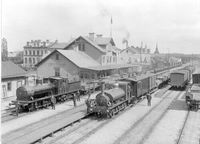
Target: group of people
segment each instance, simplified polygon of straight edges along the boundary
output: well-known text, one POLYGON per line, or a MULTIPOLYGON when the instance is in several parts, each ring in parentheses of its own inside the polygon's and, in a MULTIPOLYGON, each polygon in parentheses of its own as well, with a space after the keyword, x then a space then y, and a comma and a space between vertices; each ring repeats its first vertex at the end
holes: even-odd
MULTIPOLYGON (((76 101, 80 101, 80 92, 76 93, 78 94, 73 94, 73 101, 75 108, 77 104, 76 105, 76 101)), ((50 99, 52 108, 53 109, 55 110, 56 99, 54 95, 51 95, 51 101, 50 99)))

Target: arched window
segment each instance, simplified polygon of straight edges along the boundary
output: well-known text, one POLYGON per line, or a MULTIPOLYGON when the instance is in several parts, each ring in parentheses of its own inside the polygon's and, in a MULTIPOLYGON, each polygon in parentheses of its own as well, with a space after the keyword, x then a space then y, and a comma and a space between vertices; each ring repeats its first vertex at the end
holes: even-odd
POLYGON ((35 58, 33 58, 33 64, 35 64, 35 58))
POLYGON ((25 64, 27 64, 27 58, 25 58, 25 64))
POLYGON ((32 64, 32 60, 33 59, 29 58, 29 64, 32 64))
POLYGON ((37 50, 37 55, 39 55, 39 50, 37 50))
POLYGON ((35 55, 35 50, 33 50, 33 55, 35 55))

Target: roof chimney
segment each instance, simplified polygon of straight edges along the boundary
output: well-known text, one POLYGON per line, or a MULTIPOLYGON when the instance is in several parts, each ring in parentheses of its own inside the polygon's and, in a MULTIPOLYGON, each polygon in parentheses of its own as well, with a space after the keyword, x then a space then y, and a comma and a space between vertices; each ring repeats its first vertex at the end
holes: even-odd
POLYGON ((91 33, 89 33, 89 39, 93 41, 94 41, 94 34, 96 33, 93 32, 91 33))
POLYGON ((102 34, 97 34, 96 36, 99 38, 100 37, 102 37, 102 34))
POLYGON ((29 42, 27 42, 27 46, 29 46, 29 42))

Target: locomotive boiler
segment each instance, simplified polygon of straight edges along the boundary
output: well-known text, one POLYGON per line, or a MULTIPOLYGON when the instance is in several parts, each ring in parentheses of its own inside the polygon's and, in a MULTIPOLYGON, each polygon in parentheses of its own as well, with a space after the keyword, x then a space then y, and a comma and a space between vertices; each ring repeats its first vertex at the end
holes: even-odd
POLYGON ((128 105, 132 104, 132 100, 133 96, 131 95, 131 91, 130 87, 129 82, 121 82, 119 81, 115 83, 113 88, 105 90, 105 84, 102 84, 101 87, 101 92, 99 92, 93 100, 89 99, 86 101, 87 107, 87 112, 96 114, 98 117, 102 116, 111 117, 116 114, 120 111, 124 110, 128 105))

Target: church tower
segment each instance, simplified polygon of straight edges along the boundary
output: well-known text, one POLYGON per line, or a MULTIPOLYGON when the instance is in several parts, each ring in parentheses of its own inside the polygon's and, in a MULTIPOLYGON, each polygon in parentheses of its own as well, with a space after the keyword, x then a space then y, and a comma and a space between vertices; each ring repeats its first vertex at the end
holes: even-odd
POLYGON ((155 54, 159 54, 159 52, 157 44, 156 45, 156 49, 154 53, 155 54))

